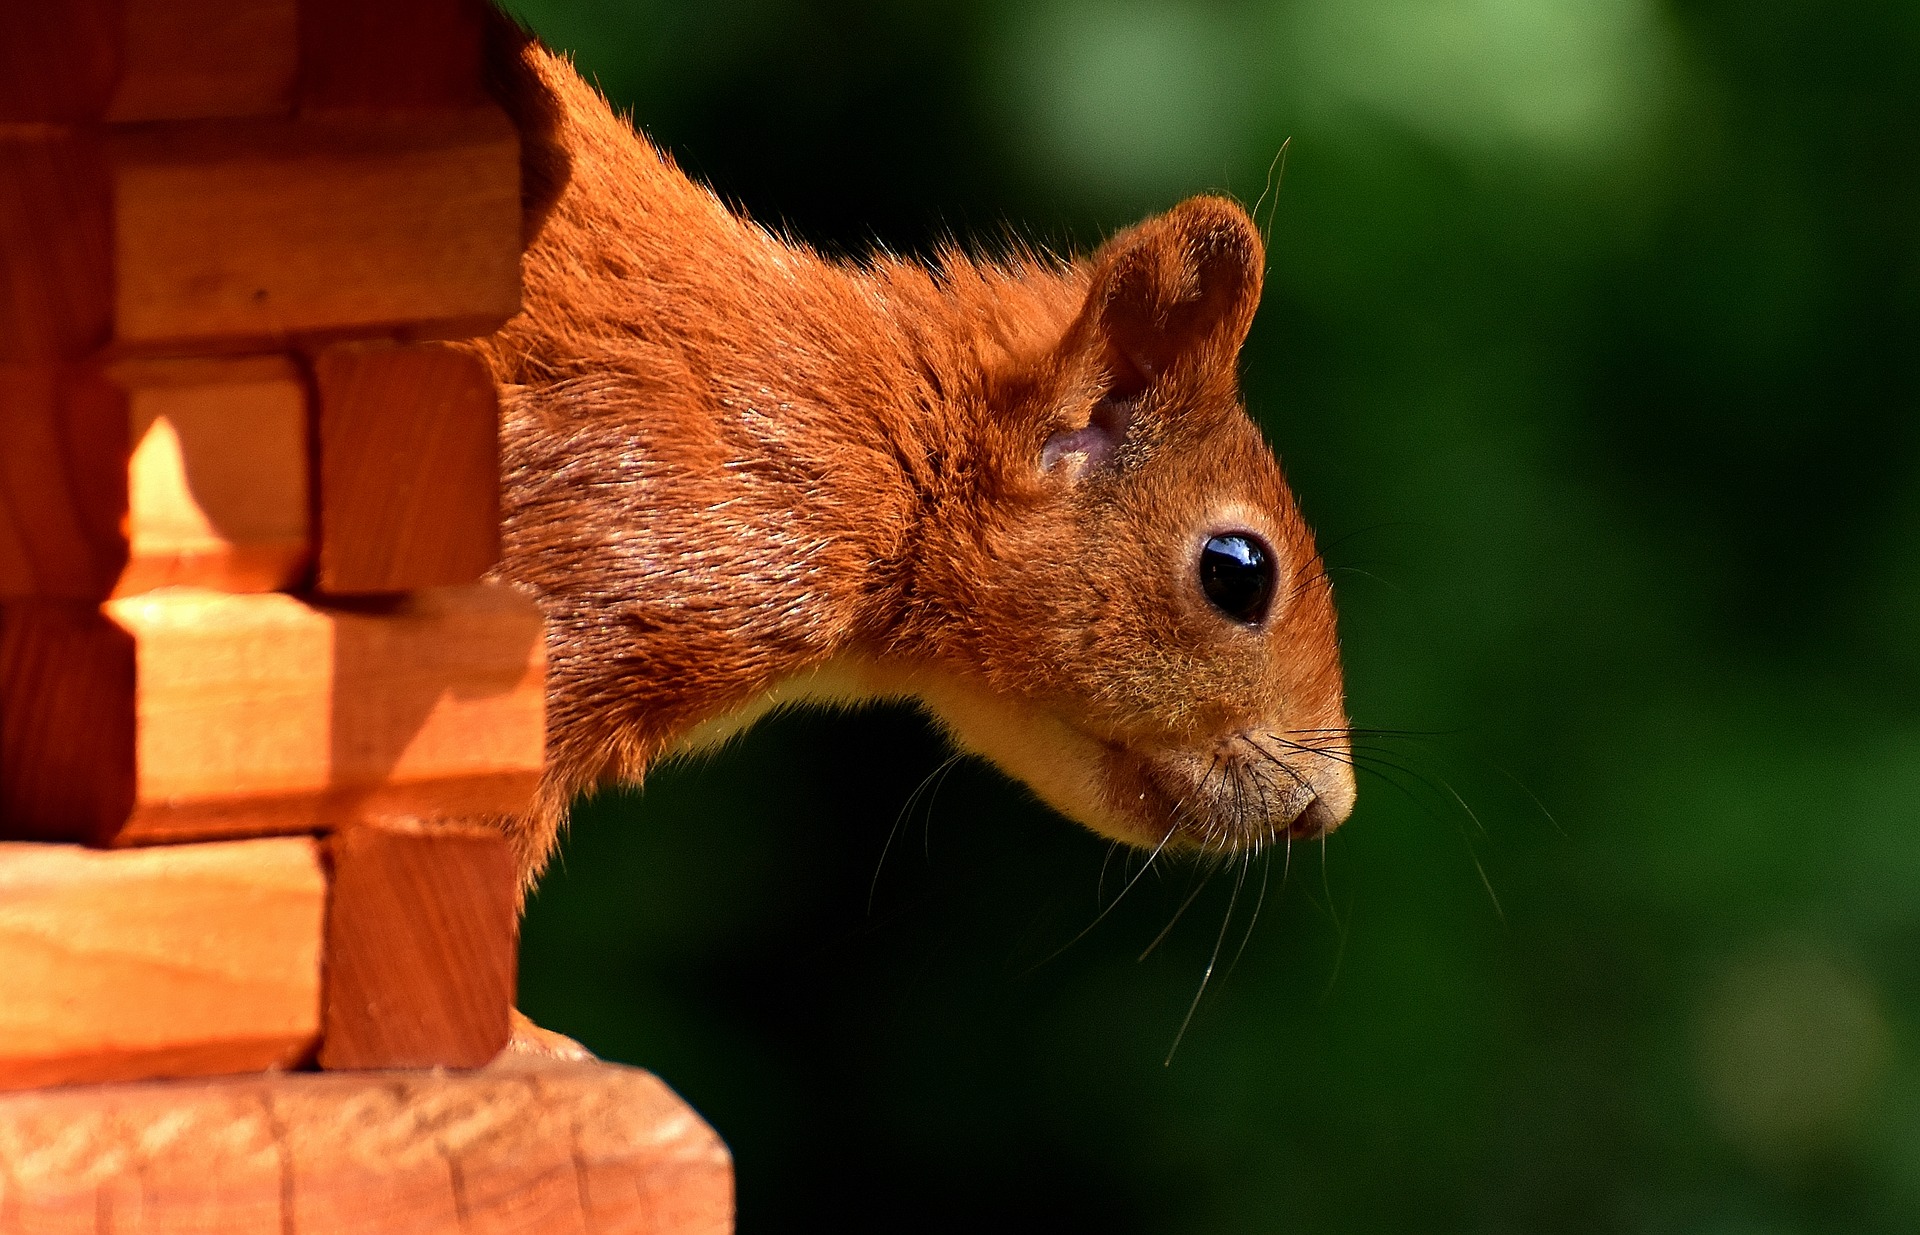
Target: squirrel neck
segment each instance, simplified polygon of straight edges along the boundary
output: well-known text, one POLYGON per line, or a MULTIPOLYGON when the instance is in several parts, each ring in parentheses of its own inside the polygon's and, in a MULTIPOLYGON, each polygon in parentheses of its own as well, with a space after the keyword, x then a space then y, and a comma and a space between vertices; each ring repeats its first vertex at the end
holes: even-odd
POLYGON ((635 780, 675 734, 766 700, 832 662, 881 654, 914 607, 912 560, 916 527, 945 516, 971 443, 979 442, 996 380, 1057 345, 1085 289, 1081 271, 1044 259, 990 267, 949 252, 932 268, 887 258, 861 266, 829 261, 741 219, 672 166, 569 70, 546 75, 563 104, 572 177, 526 257, 523 313, 477 348, 501 385, 504 519, 502 575, 534 592, 549 617, 550 797, 556 803, 604 779, 635 780))

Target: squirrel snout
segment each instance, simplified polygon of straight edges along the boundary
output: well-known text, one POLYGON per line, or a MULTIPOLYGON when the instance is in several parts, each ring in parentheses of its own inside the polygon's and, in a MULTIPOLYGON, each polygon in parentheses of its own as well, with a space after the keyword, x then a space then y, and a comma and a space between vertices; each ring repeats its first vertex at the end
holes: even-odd
POLYGON ((1352 811, 1356 796, 1350 752, 1344 750, 1319 752, 1315 762, 1321 765, 1306 780, 1313 793, 1285 831, 1289 839, 1308 840, 1322 837, 1344 823, 1352 811))
POLYGON ((1320 838, 1342 824, 1353 810, 1355 788, 1346 741, 1323 737, 1311 743, 1293 742, 1270 732, 1239 732, 1213 747, 1210 754, 1189 749, 1140 755, 1116 749, 1108 762, 1114 801, 1131 808, 1132 824, 1111 833, 1137 844, 1154 845, 1170 835, 1179 845, 1229 853, 1259 849, 1273 842, 1320 838))
POLYGON ((1323 836, 1344 822, 1347 813, 1329 805, 1324 797, 1316 794, 1288 827, 1287 834, 1290 839, 1309 840, 1323 836))

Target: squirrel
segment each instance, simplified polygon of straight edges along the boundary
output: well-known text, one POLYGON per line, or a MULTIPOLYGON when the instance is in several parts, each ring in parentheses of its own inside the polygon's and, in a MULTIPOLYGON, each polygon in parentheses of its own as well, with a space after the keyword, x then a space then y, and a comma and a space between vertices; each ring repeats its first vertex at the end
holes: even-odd
POLYGON ((472 344, 500 388, 504 578, 535 597, 548 622, 548 766, 535 811, 508 826, 529 884, 552 854, 570 800, 597 785, 636 782, 661 757, 716 744, 778 706, 915 700, 962 749, 984 756, 1069 818, 1134 847, 1237 852, 1330 831, 1350 815, 1355 792, 1330 580, 1276 460, 1239 398, 1237 360, 1261 294, 1264 243, 1245 210, 1223 197, 1195 196, 1072 261, 1029 250, 989 263, 950 247, 926 264, 884 255, 853 263, 831 260, 741 218, 681 172, 560 57, 502 18, 490 36, 492 89, 522 130, 527 229, 522 313, 472 344))

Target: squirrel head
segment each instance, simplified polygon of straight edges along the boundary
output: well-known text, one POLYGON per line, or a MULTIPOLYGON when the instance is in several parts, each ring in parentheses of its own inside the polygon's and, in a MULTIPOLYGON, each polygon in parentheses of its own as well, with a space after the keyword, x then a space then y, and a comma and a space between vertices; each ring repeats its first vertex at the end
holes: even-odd
POLYGON ((1111 238, 1085 266, 1085 300, 1051 350, 989 376, 973 421, 979 428, 966 458, 953 458, 916 556, 913 646, 900 649, 926 666, 915 691, 961 746, 990 758, 1058 810, 1107 836, 1138 845, 1245 851, 1279 838, 1321 835, 1348 817, 1355 793, 1329 578, 1278 464, 1241 402, 1236 366, 1262 290, 1263 244, 1248 215, 1232 201, 1200 196, 1111 238))

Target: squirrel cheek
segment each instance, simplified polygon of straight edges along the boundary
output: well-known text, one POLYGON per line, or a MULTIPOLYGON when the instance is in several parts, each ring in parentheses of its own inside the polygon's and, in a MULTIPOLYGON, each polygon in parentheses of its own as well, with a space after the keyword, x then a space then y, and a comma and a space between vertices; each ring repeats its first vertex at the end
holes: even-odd
POLYGON ((1149 837, 1135 822, 1139 812, 1125 809, 1112 790, 1111 747, 1046 711, 1025 705, 1004 695, 978 689, 956 679, 923 679, 918 680, 916 694, 958 747, 986 758, 1008 775, 1022 782, 1050 807, 1099 834, 1131 844, 1151 846, 1165 835, 1165 828, 1149 837))

